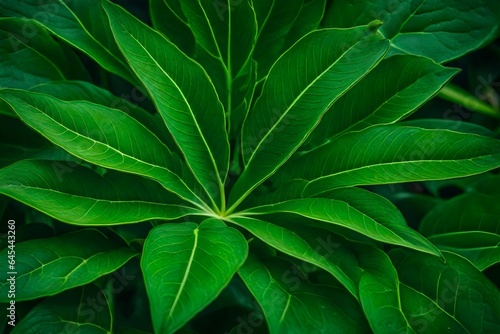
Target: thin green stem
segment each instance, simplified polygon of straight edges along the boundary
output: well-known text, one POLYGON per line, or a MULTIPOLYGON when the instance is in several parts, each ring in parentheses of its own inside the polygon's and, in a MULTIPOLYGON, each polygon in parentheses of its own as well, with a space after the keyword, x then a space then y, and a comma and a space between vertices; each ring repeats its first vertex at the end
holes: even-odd
POLYGON ((458 104, 468 109, 491 117, 500 118, 500 111, 495 109, 494 107, 459 87, 453 84, 449 83, 441 89, 438 95, 441 98, 458 104))

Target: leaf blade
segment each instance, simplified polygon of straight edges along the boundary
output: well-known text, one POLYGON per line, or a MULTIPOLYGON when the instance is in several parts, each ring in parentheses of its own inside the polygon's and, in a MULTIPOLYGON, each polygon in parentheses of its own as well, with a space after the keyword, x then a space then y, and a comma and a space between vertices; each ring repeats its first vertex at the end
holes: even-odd
POLYGON ((326 29, 310 33, 285 53, 274 65, 267 79, 260 96, 245 121, 242 132, 242 154, 246 167, 231 192, 229 202, 235 206, 240 202, 257 186, 276 171, 293 153, 317 124, 321 116, 328 108, 330 104, 338 98, 371 69, 382 57, 387 49, 388 43, 366 26, 344 30, 326 29), (312 66, 303 68, 305 56, 311 57, 312 66), (284 87, 283 81, 294 83, 291 87, 284 87), (324 97, 320 100, 316 99, 318 94, 324 97), (343 77, 342 82, 338 82, 338 77, 343 77), (304 71, 296 71, 300 67, 304 71))
POLYGON ((277 213, 291 213, 328 223, 342 226, 367 236, 375 240, 407 247, 441 257, 439 250, 415 231, 407 226, 403 216, 391 203, 380 196, 362 189, 352 188, 350 189, 339 189, 331 193, 329 198, 305 198, 257 207, 244 211, 245 214, 255 214, 259 215, 277 213))
POLYGON ((169 220, 176 219, 189 214, 201 214, 199 210, 186 206, 175 196, 165 191, 160 185, 155 182, 132 175, 109 171, 103 176, 87 168, 80 166, 73 162, 38 160, 23 160, 0 170, 0 193, 9 196, 53 217, 71 224, 87 226, 107 226, 121 224, 128 224, 153 219, 162 219, 169 220))
MULTIPOLYGON (((110 239, 101 232, 93 229, 86 229, 46 239, 34 239, 16 244, 16 266, 17 272, 16 281, 17 289, 15 298, 19 301, 54 295, 72 288, 89 283, 102 276, 116 270, 132 258, 137 256, 137 252, 127 247, 123 243, 110 239), (52 274, 48 276, 44 271, 48 271, 52 274), (89 244, 88 240, 96 241, 89 244)), ((0 297, 3 302, 8 302, 7 296, 10 285, 7 281, 7 272, 2 272, 1 276, 3 280, 0 286, 0 291, 4 291, 4 296, 0 297)), ((7 267, 7 248, 0 253, 4 254, 2 264, 7 267)))
POLYGON ((464 134, 447 130, 431 130, 393 125, 395 126, 375 126, 359 132, 351 132, 338 137, 333 141, 294 160, 283 167, 281 173, 274 180, 279 183, 295 177, 309 181, 302 195, 310 196, 324 192, 334 188, 413 181, 433 180, 474 175, 500 166, 500 141, 471 134, 464 134))
POLYGON ((151 307, 154 327, 157 332, 172 332, 181 327, 214 299, 226 285, 247 256, 248 248, 246 241, 240 233, 231 228, 210 225, 203 223, 199 226, 193 223, 183 223, 161 225, 153 229, 146 240, 141 263, 151 307), (175 257, 176 261, 165 257, 164 253, 175 257))
POLYGON ((10 105, 25 123, 54 143, 79 158, 104 167, 132 173, 152 178, 158 181, 168 190, 197 205, 200 201, 178 176, 182 175, 180 163, 162 143, 148 130, 141 124, 121 111, 84 101, 63 101, 48 95, 30 92, 13 90, 1 90, 0 97, 10 105), (118 130, 122 127, 135 137, 130 137, 118 130))
POLYGON ((30 311, 14 328, 13 333, 17 333, 34 334, 42 332, 49 333, 55 330, 60 333, 64 332, 83 331, 88 333, 103 334, 111 333, 112 327, 112 317, 109 300, 107 298, 105 291, 92 284, 83 287, 64 292, 62 294, 50 297, 44 300, 33 308, 30 311), (94 299, 96 296, 100 296, 99 301, 99 310, 98 314, 92 309, 88 303, 80 302, 94 299))
POLYGON ((136 19, 131 15, 118 6, 106 1, 103 5, 110 18, 112 30, 119 45, 133 69, 146 86, 166 124, 183 153, 191 169, 212 200, 223 197, 223 181, 227 173, 229 164, 229 146, 225 124, 223 108, 208 77, 202 67, 186 56, 162 36, 136 19), (195 80, 197 88, 193 90, 193 83, 189 80, 195 80), (148 66, 144 66, 144 61, 148 66))
POLYGON ((305 279, 300 281, 300 276, 289 275, 292 271, 293 266, 290 262, 277 258, 273 258, 263 261, 252 255, 239 270, 239 274, 264 311, 269 328, 270 333, 289 333, 295 331, 303 333, 308 333, 316 331, 320 328, 326 333, 344 332, 349 333, 362 332, 366 331, 368 327, 354 298, 341 289, 323 285, 312 284, 305 279), (339 321, 327 321, 331 317, 335 317, 339 321))

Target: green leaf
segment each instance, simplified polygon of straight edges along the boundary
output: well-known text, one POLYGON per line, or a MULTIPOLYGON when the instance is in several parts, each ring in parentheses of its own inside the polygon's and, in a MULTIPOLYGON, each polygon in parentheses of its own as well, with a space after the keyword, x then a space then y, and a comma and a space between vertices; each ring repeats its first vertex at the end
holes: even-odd
POLYGON ((447 130, 429 130, 413 127, 391 126, 376 126, 357 132, 346 133, 318 149, 303 155, 283 167, 277 182, 301 177, 309 182, 302 195, 309 196, 322 193, 334 188, 354 186, 443 179, 478 174, 500 166, 500 142, 494 139, 470 134, 464 134, 447 130))
POLYGON ((195 48, 195 38, 188 24, 186 17, 182 11, 181 4, 181 0, 149 0, 149 10, 153 26, 156 30, 162 33, 170 41, 186 54, 189 56, 193 55, 195 48))
MULTIPOLYGON (((184 154, 188 163, 198 180, 214 201, 216 197, 224 198, 223 184, 225 180, 229 164, 229 147, 225 125, 224 112, 221 104, 210 81, 202 67, 189 58, 157 32, 146 26, 121 8, 106 1, 103 5, 111 20, 111 27, 120 47, 134 70, 149 92, 153 99, 168 128, 184 154)), ((220 205, 224 211, 224 202, 220 205)))
POLYGON ((78 225, 112 225, 138 222, 153 219, 163 219, 167 220, 176 219, 191 214, 200 214, 200 210, 181 205, 179 199, 164 190, 158 183, 132 175, 109 171, 103 176, 87 168, 80 166, 73 162, 40 160, 23 160, 0 170, 0 193, 4 194, 33 207, 59 220, 78 225))
POLYGON ((264 311, 269 328, 270 333, 319 333, 361 333, 368 332, 368 327, 356 300, 342 289, 323 285, 312 284, 295 271, 292 271, 294 266, 290 262, 277 258, 273 258, 263 262, 254 256, 250 256, 238 272, 241 277, 264 311), (330 321, 333 317, 334 321, 330 321))
MULTIPOLYGON (((57 1, 41 2, 37 0, 0 0, 0 10, 5 16, 9 16, 32 19, 42 25, 53 34, 86 54, 107 70, 124 78, 134 85, 138 81, 127 66, 117 47, 110 30, 107 17, 100 5, 100 0, 76 1, 57 1)), ((37 32, 36 26, 30 28, 37 32)))
POLYGON ((245 64, 249 62, 256 34, 256 27, 255 16, 248 0, 227 0, 225 1, 201 0, 195 1, 180 1, 184 13, 192 30, 198 44, 206 50, 209 54, 223 63, 228 76, 232 79, 236 77, 245 64))
POLYGON ((243 263, 247 255, 248 247, 245 238, 236 230, 211 222, 199 225, 192 223, 168 224, 160 225, 152 230, 145 242, 141 265, 149 298, 155 332, 162 333, 172 333, 181 327, 216 298, 221 291, 229 282, 236 271, 243 263))
POLYGON ((338 189, 330 194, 329 198, 308 198, 285 201, 280 203, 262 206, 242 211, 246 215, 259 215, 275 213, 291 213, 332 224, 342 226, 367 236, 375 240, 406 247, 439 256, 441 255, 438 249, 415 231, 408 227, 403 217, 394 205, 382 197, 362 189, 351 188, 349 189, 338 189))
MULTIPOLYGON (((374 333, 401 333, 412 332, 402 311, 399 301, 400 297, 398 276, 390 260, 384 252, 377 248, 363 243, 351 242, 340 236, 323 229, 315 228, 310 224, 296 227, 297 224, 293 223, 293 231, 299 235, 315 250, 320 250, 324 258, 334 265, 339 267, 356 285, 361 304, 374 333)), ((298 268, 306 271, 311 271, 311 265, 304 263, 298 268)), ((286 223, 289 227, 294 219, 286 223)))
POLYGON ((15 18, 0 18, 0 53, 2 57, 2 65, 0 69, 0 86, 3 87, 28 89, 38 84, 52 80, 67 79, 90 79, 80 60, 72 50, 56 42, 42 26, 36 22, 15 18))
POLYGON ((132 173, 155 179, 162 184, 165 188, 194 203, 200 202, 180 178, 181 172, 181 162, 173 156, 166 146, 159 141, 151 132, 138 122, 123 112, 85 101, 75 101, 67 102, 44 94, 13 90, 0 90, 0 97, 10 105, 24 122, 54 143, 79 158, 104 167, 132 173), (125 133, 122 129, 127 129, 125 133))
MULTIPOLYGON (((500 261, 500 218, 500 210, 497 204, 500 198, 497 187, 493 193, 472 192, 457 196, 437 206, 426 215, 419 225, 419 230, 431 240, 438 248, 458 254, 468 259, 480 270, 484 270, 500 261)), ((486 183, 495 183, 490 179, 485 179, 486 183)))
MULTIPOLYGON (((159 121, 151 114, 137 105, 128 101, 125 99, 114 95, 108 91, 85 81, 79 81, 66 80, 62 81, 53 81, 38 85, 29 90, 50 95, 65 101, 71 101, 84 100, 107 107, 120 110, 132 117, 149 129, 153 133, 164 143, 171 149, 176 149, 176 145, 164 123, 159 121)), ((136 90, 132 90, 132 99, 136 98, 140 100, 145 98, 136 90)))
POLYGON ((478 231, 464 231, 462 232, 447 233, 432 235, 427 238, 439 248, 439 249, 459 254, 473 263, 475 267, 482 271, 500 262, 500 234, 478 231))
POLYGON ((410 324, 417 332, 446 333, 470 333, 452 316, 443 311, 439 305, 435 301, 416 290, 400 282, 401 298, 401 302, 403 310, 407 316, 410 324))
POLYGON ((321 117, 330 105, 366 74, 384 56, 389 43, 365 26, 344 30, 326 29, 310 33, 291 48, 275 63, 265 83, 260 96, 245 121, 242 132, 242 154, 246 167, 243 173, 236 183, 230 195, 230 203, 235 207, 256 187, 272 174, 292 155, 318 123, 321 117))
POLYGON ((240 126, 248 111, 253 94, 256 78, 256 67, 251 57, 257 34, 256 19, 249 0, 200 0, 196 1, 179 1, 186 18, 199 46, 196 59, 207 71, 211 78, 220 99, 224 106, 228 121, 228 130, 232 137, 239 133, 240 126))
POLYGON ((78 160, 57 146, 51 145, 47 145, 37 148, 23 147, 23 146, 0 143, 0 151, 2 154, 0 157, 0 169, 14 163, 26 159, 40 159, 60 161, 66 161, 66 163, 72 164, 78 162, 78 160))
POLYGON ((477 333, 479 328, 479 332, 488 333, 497 333, 500 329, 500 294, 496 286, 468 261, 459 256, 452 253, 444 252, 446 264, 436 258, 420 253, 412 253, 401 250, 390 252, 392 259, 396 266, 402 286, 402 294, 401 303, 410 323, 416 332, 477 333))
POLYGON ((353 2, 346 0, 334 1, 327 14, 325 22, 328 27, 350 27, 354 25, 365 24, 375 19, 381 20, 384 24, 381 30, 385 37, 391 39, 392 47, 391 54, 402 53, 421 55, 432 59, 440 63, 455 59, 488 43, 494 39, 498 30, 500 13, 499 2, 486 0, 470 1, 438 0, 419 0, 388 2, 384 0, 365 0, 353 2))
POLYGON ((70 290, 58 295, 47 298, 37 305, 16 325, 11 333, 16 334, 59 333, 76 333, 107 334, 112 332, 112 316, 109 303, 106 296, 105 292, 92 284, 86 286, 70 290))
MULTIPOLYGON (((92 229, 86 229, 47 239, 34 239, 16 244, 16 301, 28 300, 57 294, 66 290, 89 283, 100 277, 116 270, 138 254, 123 243, 109 238, 99 231, 92 229)), ((1 296, 0 301, 8 302, 7 296, 10 284, 6 279, 10 277, 6 269, 0 275, 1 280, 0 287, 1 296)), ((7 248, 0 252, 1 256, 0 263, 4 268, 8 268, 7 248)))
MULTIPOLYGON (((336 264, 331 262, 325 257, 318 252, 321 248, 313 248, 303 239, 296 233, 280 226, 264 221, 252 218, 242 217, 231 217, 228 221, 237 225, 247 230, 259 239, 276 249, 288 255, 315 265, 325 270, 335 277, 351 294, 357 298, 357 287, 353 279, 336 264)), ((330 248, 337 246, 328 242, 327 247, 329 252, 334 251, 330 248)))
POLYGON ((239 207, 239 211, 242 211, 244 209, 251 208, 264 205, 277 203, 282 202, 288 200, 301 198, 302 192, 307 184, 307 181, 299 179, 294 179, 296 180, 291 180, 281 185, 277 189, 273 189, 269 191, 262 185, 261 188, 257 188, 250 196, 245 199, 239 207))
POLYGON ((324 116, 309 138, 309 144, 314 147, 323 144, 336 135, 349 131, 358 131, 376 124, 391 124, 407 116, 417 109, 438 92, 444 84, 456 74, 459 70, 446 68, 435 63, 431 60, 425 58, 407 55, 408 56, 396 56, 384 60, 379 64, 359 82, 336 102, 324 116))
POLYGON ((473 123, 464 121, 459 117, 450 117, 450 119, 428 118, 422 118, 406 120, 402 122, 397 123, 402 126, 406 126, 417 127, 427 129, 444 129, 462 133, 476 134, 481 136, 490 137, 495 137, 496 133, 493 131, 480 125, 473 123))
POLYGON ((379 249, 370 246, 359 244, 357 246, 358 252, 359 266, 363 268, 363 272, 360 279, 359 284, 360 301, 364 312, 374 333, 389 334, 415 333, 404 314, 401 305, 400 298, 400 286, 397 272, 386 253, 379 249))

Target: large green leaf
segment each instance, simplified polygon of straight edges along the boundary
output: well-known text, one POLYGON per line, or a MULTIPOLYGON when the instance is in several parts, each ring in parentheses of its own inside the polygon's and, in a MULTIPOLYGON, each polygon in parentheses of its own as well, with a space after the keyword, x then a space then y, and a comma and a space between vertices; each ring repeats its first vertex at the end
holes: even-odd
POLYGON ((358 1, 340 0, 334 2, 330 8, 325 21, 326 25, 332 27, 350 27, 354 25, 366 24, 374 19, 378 19, 384 22, 381 31, 386 38, 390 38, 393 46, 392 53, 406 53, 426 56, 438 62, 445 62, 459 57, 488 43, 495 38, 498 31, 500 14, 500 3, 496 1, 485 0, 469 1, 443 0, 416 0, 388 2, 384 0, 364 0, 358 1))
MULTIPOLYGON (((137 105, 128 101, 125 99, 114 95, 108 91, 85 81, 79 81, 66 80, 62 81, 53 81, 44 83, 31 88, 30 90, 50 95, 65 101, 71 101, 84 100, 111 108, 118 109, 129 115, 144 125, 172 150, 176 148, 175 143, 164 123, 159 121, 151 114, 137 105)), ((139 93, 132 91, 132 99, 139 93)))
POLYGON ((153 219, 174 219, 191 214, 200 214, 200 210, 181 205, 178 198, 165 190, 156 182, 133 175, 110 171, 103 176, 85 167, 79 166, 75 162, 61 161, 35 160, 23 160, 0 170, 0 193, 11 197, 35 208, 57 219, 71 224, 84 225, 112 225, 138 222, 153 219))
POLYGON ((216 298, 221 291, 229 282, 236 271, 243 263, 247 255, 248 247, 246 240, 239 232, 232 228, 227 227, 220 221, 205 221, 199 226, 193 223, 169 224, 160 225, 152 230, 146 239, 141 264, 151 307, 154 328, 157 333, 172 333, 181 327, 216 298))
POLYGON ((0 68, 0 87, 18 88, 27 89, 46 81, 62 79, 90 79, 81 62, 72 50, 56 42, 42 26, 35 22, 31 22, 17 18, 0 18, 0 53, 2 61, 0 68))
MULTIPOLYGON (((224 203, 224 193, 223 184, 228 170, 229 160, 229 148, 223 108, 208 77, 202 67, 189 58, 160 34, 145 25, 121 8, 106 1, 103 5, 111 20, 111 26, 116 39, 125 56, 151 95, 168 128, 184 154, 188 163, 198 180, 213 200, 220 196, 224 203)), ((220 207, 225 207, 223 202, 220 207)))
MULTIPOLYGON (((335 277, 353 296, 358 297, 356 282, 344 270, 335 263, 329 261, 328 258, 319 253, 320 248, 314 248, 296 233, 290 230, 274 224, 258 219, 243 217, 231 217, 229 221, 246 229, 258 238, 274 248, 284 253, 293 257, 315 265, 325 270, 335 277)), ((336 245, 334 244, 327 244, 327 252, 333 252, 336 245)))
POLYGON ((13 329, 11 333, 16 334, 59 333, 77 333, 100 334, 107 334, 112 333, 112 317, 109 302, 104 291, 92 284, 67 291, 56 296, 49 297, 36 306, 24 317, 20 321, 13 329))
POLYGON ((459 70, 446 68, 435 63, 428 59, 409 55, 407 56, 396 56, 384 60, 336 102, 324 116, 309 138, 309 144, 313 146, 321 145, 336 135, 348 131, 358 131, 376 124, 391 124, 403 118, 415 110, 436 94, 447 81, 459 71, 459 70))
MULTIPOLYGON (((126 64, 114 41, 106 15, 100 5, 100 0, 74 1, 50 1, 46 2, 35 0, 0 0, 0 10, 3 15, 24 18, 33 19, 55 35, 88 55, 107 70, 123 77, 133 84, 138 82, 126 64)), ((27 30, 37 30, 36 25, 30 25, 30 21, 26 21, 27 30)))
POLYGON ((331 142, 292 161, 283 167, 282 171, 275 181, 282 182, 296 177, 309 181, 302 195, 309 196, 321 193, 335 188, 359 185, 381 184, 441 179, 474 175, 500 166, 500 141, 494 139, 471 134, 465 134, 447 130, 430 130, 413 127, 391 126, 375 126, 359 132, 350 132, 338 137, 331 142))
POLYGON ((291 213, 317 220, 345 227, 379 241, 407 247, 434 255, 441 256, 438 249, 415 231, 408 227, 401 213, 388 201, 380 196, 358 188, 339 189, 330 194, 329 198, 308 198, 284 201, 284 202, 257 207, 244 211, 244 215, 259 215, 275 213, 291 213))
POLYGON ((500 294, 496 286, 468 261, 461 257, 452 253, 444 252, 446 264, 436 258, 424 254, 398 250, 390 253, 399 275, 402 290, 401 303, 409 322, 417 332, 484 333, 495 333, 500 331, 500 294))
MULTIPOLYGON (((19 243, 15 245, 16 257, 15 271, 16 275, 16 301, 28 300, 56 294, 69 289, 89 283, 100 277, 116 270, 137 254, 134 250, 127 248, 125 244, 117 240, 111 239, 95 229, 86 229, 47 239, 34 239, 19 243)), ((3 270, 0 274, 1 281, 0 286, 1 297, 0 301, 4 302, 8 301, 7 297, 10 284, 6 279, 10 277, 9 271, 3 270)), ((8 247, 0 252, 1 256, 0 263, 4 269, 9 267, 7 254, 8 247)))
POLYGON ((368 333, 369 329, 356 300, 343 289, 322 285, 316 285, 311 283, 297 272, 292 263, 278 258, 273 258, 263 262, 254 256, 250 256, 238 272, 241 277, 264 311, 269 329, 271 334, 280 333, 368 333))
POLYGON ((242 154, 246 167, 230 195, 230 204, 237 205, 256 187, 279 168, 303 142, 319 121, 321 117, 330 105, 366 74, 382 58, 388 47, 388 41, 381 39, 380 34, 375 32, 377 23, 373 25, 347 29, 326 29, 310 33, 291 48, 277 61, 271 70, 260 95, 245 121, 242 133, 242 154))
POLYGON ((45 94, 14 90, 0 90, 0 97, 10 105, 24 122, 55 144, 81 159, 109 168, 141 175, 157 180, 167 189, 192 202, 200 202, 181 179, 181 162, 173 156, 166 146, 159 141, 151 132, 133 118, 121 111, 85 101, 64 101, 45 94))

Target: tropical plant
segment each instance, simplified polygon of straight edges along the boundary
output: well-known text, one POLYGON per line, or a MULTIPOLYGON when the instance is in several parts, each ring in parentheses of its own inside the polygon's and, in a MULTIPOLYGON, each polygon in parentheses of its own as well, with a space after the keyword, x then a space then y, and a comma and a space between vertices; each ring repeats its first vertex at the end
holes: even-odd
MULTIPOLYGON (((448 83, 461 70, 443 65, 491 43, 499 35, 500 3, 494 1, 242 0, 149 0, 149 14, 137 18, 128 10, 107 0, 1 0, 0 124, 2 128, 0 186, 3 220, 16 225, 15 238, 3 239, 0 260, 0 302, 17 305, 16 326, 3 325, 13 333, 371 333, 500 333, 500 297, 498 289, 484 272, 499 262, 498 207, 498 177, 488 172, 500 167, 500 143, 494 131, 458 120, 408 118, 438 94, 458 102, 473 98, 448 83), (384 184, 430 181, 425 186, 478 174, 465 194, 429 206, 417 231, 406 223, 401 198, 379 191, 384 184), (15 275, 15 299, 9 296, 11 275, 15 275)), ((497 118, 495 106, 477 99, 476 109, 497 118)))

